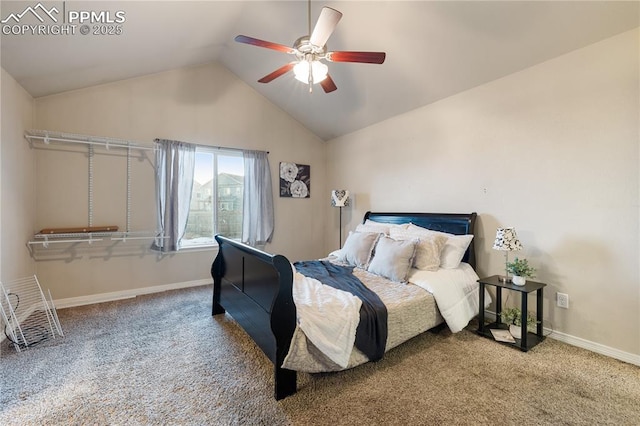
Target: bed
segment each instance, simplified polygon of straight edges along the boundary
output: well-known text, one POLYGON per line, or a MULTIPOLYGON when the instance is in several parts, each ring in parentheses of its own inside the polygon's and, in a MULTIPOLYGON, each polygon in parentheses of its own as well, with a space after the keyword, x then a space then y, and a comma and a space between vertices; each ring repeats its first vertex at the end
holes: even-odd
MULTIPOLYGON (((272 362, 274 366, 274 397, 279 400, 296 392, 296 371, 334 371, 351 367, 368 361, 368 357, 355 348, 343 364, 323 356, 305 336, 300 327, 302 307, 297 311, 294 301, 294 288, 299 288, 301 275, 285 256, 270 254, 222 236, 216 235, 219 251, 211 267, 211 274, 214 281, 212 315, 228 313, 246 331, 272 362), (299 357, 299 352, 305 352, 304 356, 299 357)), ((429 281, 434 272, 419 271, 412 268, 413 274, 408 280, 412 283, 426 277, 422 290, 415 286, 395 283, 393 292, 406 296, 403 292, 411 291, 419 296, 413 307, 389 305, 389 335, 385 352, 421 332, 440 325, 446 320, 453 332, 465 325, 468 317, 477 314, 477 287, 464 290, 470 303, 464 303, 466 311, 464 321, 456 319, 449 320, 449 305, 461 305, 457 302, 448 304, 444 310, 437 305, 443 303, 442 295, 436 304, 436 294, 429 281), (403 317, 412 310, 427 313, 415 326, 413 318, 408 326, 403 317)), ((461 214, 412 213, 382 213, 366 212, 362 223, 356 231, 369 232, 378 224, 384 224, 394 228, 410 226, 461 236, 471 242, 477 213, 461 214)), ((470 242, 464 251, 460 264, 466 275, 468 281, 476 284, 474 243, 470 242)), ((340 265, 345 263, 345 252, 337 252, 324 263, 340 265)), ((354 267, 353 272, 364 282, 371 272, 354 267)), ((382 292, 380 297, 386 303, 394 299, 382 292)), ((379 280, 378 284, 371 284, 371 288, 388 288, 379 280)), ((349 243, 350 234, 342 251, 346 250, 349 243)), ((296 263, 300 269, 303 263, 296 263)))

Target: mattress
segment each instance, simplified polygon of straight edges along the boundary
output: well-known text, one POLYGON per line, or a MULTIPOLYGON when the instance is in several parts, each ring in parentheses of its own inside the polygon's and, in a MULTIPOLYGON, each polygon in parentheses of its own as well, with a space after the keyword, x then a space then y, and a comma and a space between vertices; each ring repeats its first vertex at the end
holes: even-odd
MULTIPOLYGON (((440 324, 444 321, 438 309, 434 296, 422 287, 411 284, 397 283, 359 268, 354 268, 354 273, 367 287, 375 292, 386 306, 388 315, 388 333, 386 347, 387 351, 427 330, 440 324)), ((282 367, 296 371, 311 372, 326 372, 343 370, 368 362, 368 358, 354 346, 349 359, 348 365, 344 368, 332 361, 311 343, 302 330, 297 326, 294 333, 288 355, 285 359, 282 367)))

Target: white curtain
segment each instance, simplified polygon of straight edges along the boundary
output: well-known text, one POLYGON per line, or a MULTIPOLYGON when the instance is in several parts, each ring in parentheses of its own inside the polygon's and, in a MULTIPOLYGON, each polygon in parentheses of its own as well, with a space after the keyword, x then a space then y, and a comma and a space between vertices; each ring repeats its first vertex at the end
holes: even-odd
POLYGON ((274 217, 272 183, 267 151, 244 151, 244 185, 242 242, 252 246, 262 246, 271 241, 274 228, 274 217))
POLYGON ((151 248, 163 252, 177 251, 180 247, 180 242, 185 232, 190 207, 195 165, 195 145, 177 141, 155 139, 156 159, 156 179, 157 213, 162 238, 157 238, 151 248))

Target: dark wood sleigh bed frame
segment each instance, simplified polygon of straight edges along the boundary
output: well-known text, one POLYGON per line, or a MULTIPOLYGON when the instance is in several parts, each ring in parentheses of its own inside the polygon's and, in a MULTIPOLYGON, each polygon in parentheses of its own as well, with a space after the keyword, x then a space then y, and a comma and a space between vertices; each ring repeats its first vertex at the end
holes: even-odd
MULTIPOLYGON (((274 364, 274 380, 275 398, 279 400, 296 392, 296 371, 286 369, 281 367, 289 349, 296 325, 296 310, 292 296, 293 274, 290 262, 285 256, 270 254, 217 234, 216 239, 219 245, 219 251, 211 267, 211 274, 214 281, 212 315, 229 313, 233 318, 252 338, 274 364)), ((366 212, 363 222, 369 219, 378 222, 399 224, 410 222, 422 227, 458 235, 473 234, 477 213, 463 214, 409 213, 378 213, 366 212)), ((475 268, 475 251, 473 241, 462 260, 475 268)))

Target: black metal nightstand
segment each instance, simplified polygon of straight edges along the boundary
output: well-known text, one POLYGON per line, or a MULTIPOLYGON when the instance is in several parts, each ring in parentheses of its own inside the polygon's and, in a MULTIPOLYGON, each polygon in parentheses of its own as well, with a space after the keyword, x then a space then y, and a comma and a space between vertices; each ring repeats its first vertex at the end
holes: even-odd
POLYGON ((500 276, 494 274, 494 276, 479 279, 479 306, 480 306, 478 319, 479 323, 477 333, 483 336, 493 339, 490 329, 507 329, 508 325, 501 322, 502 300, 502 290, 503 288, 519 292, 521 297, 522 329, 522 335, 521 339, 516 339, 516 343, 510 343, 500 342, 508 345, 516 347, 525 352, 532 348, 545 339, 543 335, 543 289, 547 284, 527 280, 526 284, 522 286, 517 286, 510 282, 506 282, 502 281, 500 276), (496 286, 496 321, 489 324, 484 324, 484 293, 486 285, 496 286), (526 331, 528 310, 527 295, 536 290, 536 309, 537 329, 535 334, 526 331))

